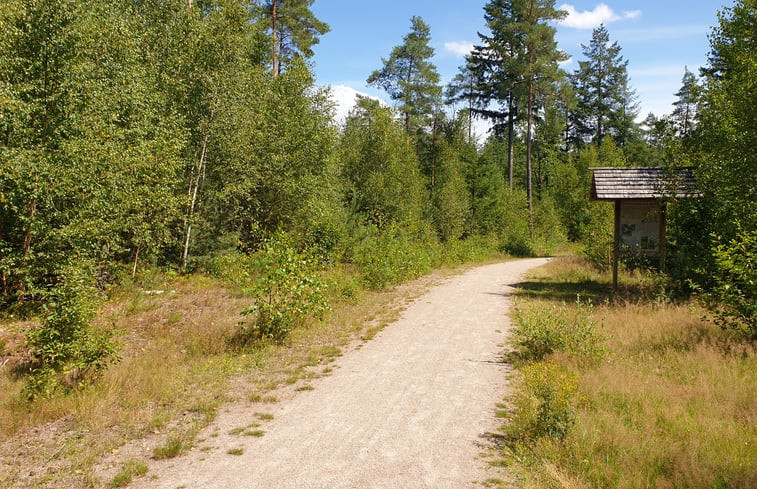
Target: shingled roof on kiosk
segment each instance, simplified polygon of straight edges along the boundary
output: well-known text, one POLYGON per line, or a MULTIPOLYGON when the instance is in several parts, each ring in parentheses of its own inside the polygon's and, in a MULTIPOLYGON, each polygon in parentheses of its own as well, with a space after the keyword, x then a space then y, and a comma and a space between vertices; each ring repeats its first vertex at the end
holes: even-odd
POLYGON ((677 198, 697 197, 701 195, 696 187, 694 176, 691 168, 681 168, 670 170, 661 168, 645 167, 599 167, 591 169, 593 173, 591 189, 591 199, 601 201, 677 198))

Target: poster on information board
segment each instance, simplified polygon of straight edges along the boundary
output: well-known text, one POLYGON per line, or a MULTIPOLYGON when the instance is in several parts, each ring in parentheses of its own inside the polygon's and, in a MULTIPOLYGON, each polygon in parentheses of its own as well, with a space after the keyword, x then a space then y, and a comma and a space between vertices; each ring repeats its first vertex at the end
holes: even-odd
POLYGON ((661 209, 658 203, 628 203, 624 202, 621 206, 620 213, 620 243, 626 250, 648 253, 660 253, 661 233, 661 209))

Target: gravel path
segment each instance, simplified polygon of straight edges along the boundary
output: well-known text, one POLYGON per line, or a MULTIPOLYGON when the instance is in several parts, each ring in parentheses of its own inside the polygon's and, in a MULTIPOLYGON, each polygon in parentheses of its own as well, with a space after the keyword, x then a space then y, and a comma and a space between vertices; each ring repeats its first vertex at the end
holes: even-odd
POLYGON ((527 270, 546 263, 547 259, 529 259, 483 266, 446 280, 414 301, 396 321, 363 346, 340 357, 332 375, 312 382, 314 390, 301 392, 292 399, 264 408, 275 417, 260 428, 265 430, 264 437, 226 436, 229 427, 242 427, 255 420, 255 413, 264 409, 260 406, 219 416, 215 430, 223 435, 209 441, 220 448, 205 452, 197 450, 177 459, 151 464, 149 475, 136 481, 131 487, 188 488, 300 488, 467 488, 490 477, 481 456, 488 444, 486 434, 496 431, 499 421, 494 417, 495 405, 507 391, 506 366, 498 362, 509 327, 507 313, 511 288, 527 270), (242 448, 243 454, 235 456, 226 452, 231 448, 242 448))

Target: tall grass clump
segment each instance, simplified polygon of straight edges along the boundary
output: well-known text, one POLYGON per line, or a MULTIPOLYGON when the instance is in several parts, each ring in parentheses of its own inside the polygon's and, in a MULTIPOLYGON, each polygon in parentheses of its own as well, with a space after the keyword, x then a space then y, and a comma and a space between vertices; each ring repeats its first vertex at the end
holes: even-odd
POLYGON ((576 405, 577 399, 577 376, 555 362, 541 361, 526 365, 521 369, 522 377, 521 389, 513 401, 514 407, 512 422, 506 429, 509 439, 518 445, 529 444, 543 437, 548 437, 561 440, 566 436, 575 423, 577 415, 576 405))
POLYGON ((532 306, 518 306, 515 310, 516 327, 514 331, 516 347, 520 356, 527 361, 540 361, 549 355, 560 351, 569 353, 580 360, 595 363, 601 359, 605 353, 598 321, 594 319, 592 302, 582 302, 579 297, 573 309, 564 306, 539 304, 532 306))

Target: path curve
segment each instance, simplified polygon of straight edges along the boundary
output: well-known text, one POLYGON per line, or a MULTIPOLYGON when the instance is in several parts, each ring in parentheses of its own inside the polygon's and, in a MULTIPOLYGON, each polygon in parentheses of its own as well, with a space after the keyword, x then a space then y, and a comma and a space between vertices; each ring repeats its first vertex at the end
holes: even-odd
MULTIPOLYGON (((340 358, 332 375, 312 382, 314 389, 266 409, 275 417, 266 423, 264 437, 234 437, 233 446, 244 449, 239 457, 226 453, 230 446, 206 453, 197 450, 177 459, 152 464, 150 472, 131 487, 185 488, 273 488, 277 489, 398 488, 467 488, 489 477, 480 455, 487 444, 484 435, 496 431, 499 422, 494 416, 495 405, 507 391, 505 366, 499 362, 509 326, 507 315, 511 287, 530 269, 544 264, 548 259, 528 259, 481 266, 445 280, 411 303, 399 319, 361 347, 340 358)), ((253 405, 237 426, 254 420, 254 412, 262 409, 253 405)))

